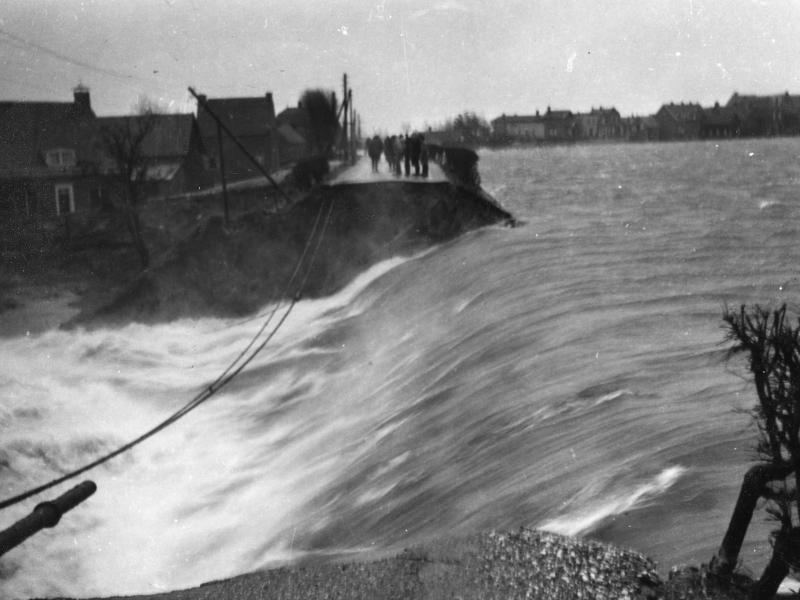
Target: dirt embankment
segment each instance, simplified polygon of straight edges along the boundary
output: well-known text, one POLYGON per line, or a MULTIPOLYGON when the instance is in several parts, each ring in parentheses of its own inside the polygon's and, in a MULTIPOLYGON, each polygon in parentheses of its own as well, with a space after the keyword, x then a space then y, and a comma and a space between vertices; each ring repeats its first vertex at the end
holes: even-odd
POLYGON ((480 190, 470 190, 447 183, 382 182, 369 184, 338 185, 319 188, 285 212, 269 214, 258 211, 238 216, 227 227, 221 217, 213 216, 200 221, 195 231, 164 256, 110 303, 96 310, 85 310, 72 322, 87 326, 124 324, 132 321, 151 323, 196 316, 240 316, 256 311, 272 298, 292 296, 301 291, 304 296, 316 297, 336 292, 373 263, 401 253, 408 253, 451 239, 468 230, 500 222, 510 222, 511 216, 480 190), (308 244, 306 259, 301 265, 300 274, 290 285, 291 277, 308 244))

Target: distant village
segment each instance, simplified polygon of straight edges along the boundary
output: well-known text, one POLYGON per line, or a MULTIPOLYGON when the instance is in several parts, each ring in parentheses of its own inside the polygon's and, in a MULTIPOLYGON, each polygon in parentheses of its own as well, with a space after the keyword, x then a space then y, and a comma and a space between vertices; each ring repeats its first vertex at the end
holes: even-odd
POLYGON ((661 141, 717 139, 741 137, 790 136, 800 135, 800 95, 786 94, 760 96, 733 94, 724 106, 717 103, 712 107, 704 107, 696 103, 665 103, 654 115, 622 117, 615 108, 594 108, 585 113, 574 113, 568 110, 552 110, 549 106, 543 114, 538 111, 532 115, 503 115, 491 121, 489 141, 496 144, 513 143, 551 143, 601 140, 636 141, 661 141))
MULTIPOLYGON (((22 228, 76 213, 84 215, 111 211, 120 198, 121 158, 112 153, 103 132, 126 127, 135 134, 137 121, 149 119, 149 127, 135 149, 142 171, 138 174, 144 198, 166 198, 196 193, 218 186, 223 172, 229 182, 258 178, 264 173, 274 173, 321 152, 309 111, 297 101, 276 114, 272 92, 253 97, 207 98, 199 94, 197 112, 97 117, 93 109, 89 89, 81 85, 74 89, 72 102, 0 101, 0 243, 22 228)), ((718 139, 753 136, 800 135, 800 96, 787 94, 764 96, 733 94, 724 106, 703 107, 695 103, 665 103, 654 115, 622 117, 616 108, 597 107, 586 113, 550 109, 530 115, 501 115, 489 123, 467 112, 441 129, 424 132, 427 144, 483 145, 573 143, 596 141, 653 141, 718 139)), ((352 144, 359 136, 352 113, 348 129, 352 144)))

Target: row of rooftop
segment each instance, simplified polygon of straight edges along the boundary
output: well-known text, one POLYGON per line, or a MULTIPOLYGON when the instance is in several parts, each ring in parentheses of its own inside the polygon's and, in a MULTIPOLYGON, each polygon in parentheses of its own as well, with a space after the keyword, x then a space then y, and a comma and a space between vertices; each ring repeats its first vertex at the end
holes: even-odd
MULTIPOLYGON (((103 131, 122 123, 146 118, 142 116, 97 116, 92 108, 89 88, 80 85, 74 89, 72 102, 0 101, 0 220, 53 217, 67 213, 99 210, 109 194, 109 174, 116 168, 103 143, 103 131)), ((147 163, 146 182, 148 196, 171 196, 192 192, 217 184, 219 180, 220 151, 224 155, 226 179, 233 181, 259 176, 258 170, 226 134, 219 140, 217 124, 206 111, 198 109, 196 113, 167 113, 151 115, 152 123, 141 147, 147 163)), ((276 115, 272 93, 257 97, 201 98, 264 169, 273 172, 312 154, 309 117, 300 105, 287 108, 276 115)))
POLYGON ((711 139, 719 138, 788 135, 800 135, 800 96, 787 93, 776 95, 741 95, 734 93, 723 107, 718 102, 712 107, 703 107, 698 103, 665 103, 654 115, 624 117, 614 108, 597 108, 585 113, 548 109, 542 115, 538 111, 533 115, 503 115, 491 121, 492 137, 496 142, 552 142, 585 141, 597 139, 639 141, 711 139))
MULTIPOLYGON (((102 130, 136 116, 98 117, 92 108, 89 89, 79 86, 74 89, 72 102, 0 101, 0 221, 47 218, 74 212, 93 211, 108 203, 109 177, 115 167, 102 142, 102 130)), ((502 115, 491 122, 491 141, 499 143, 527 142, 534 143, 592 140, 626 140, 635 141, 697 139, 800 134, 800 96, 787 94, 762 96, 733 94, 726 104, 705 108, 697 103, 664 104, 653 116, 623 118, 615 108, 597 108, 585 113, 549 109, 533 115, 502 115)), ((220 140, 216 123, 205 110, 194 113, 158 114, 142 147, 147 163, 146 183, 148 196, 172 196, 193 192, 219 183, 220 159, 224 155, 226 177, 232 181, 258 176, 259 172, 226 135, 220 140)), ((299 105, 276 114, 271 92, 261 96, 211 99, 200 97, 264 169, 273 172, 313 153, 308 113, 299 105)), ((429 142, 458 140, 438 140, 435 131, 425 135, 429 142)))

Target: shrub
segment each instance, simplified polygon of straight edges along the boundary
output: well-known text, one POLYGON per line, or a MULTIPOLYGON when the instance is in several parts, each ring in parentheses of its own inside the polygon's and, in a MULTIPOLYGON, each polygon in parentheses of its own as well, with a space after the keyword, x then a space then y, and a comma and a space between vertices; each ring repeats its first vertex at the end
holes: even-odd
POLYGON ((787 317, 786 305, 771 312, 756 305, 752 310, 742 306, 738 312, 726 310, 723 318, 727 327, 729 339, 734 343, 730 354, 744 353, 748 358, 749 369, 752 374, 758 401, 753 414, 759 433, 757 449, 759 462, 746 473, 727 532, 717 554, 711 561, 710 572, 722 578, 731 578, 743 540, 759 498, 768 500, 767 511, 779 526, 772 534, 773 552, 769 563, 751 591, 751 597, 761 599, 772 598, 790 569, 800 567, 800 320, 793 326, 787 317))
POLYGON ((329 164, 327 158, 323 156, 315 156, 300 160, 292 167, 292 176, 297 186, 301 189, 309 189, 312 185, 321 183, 329 172, 329 164))

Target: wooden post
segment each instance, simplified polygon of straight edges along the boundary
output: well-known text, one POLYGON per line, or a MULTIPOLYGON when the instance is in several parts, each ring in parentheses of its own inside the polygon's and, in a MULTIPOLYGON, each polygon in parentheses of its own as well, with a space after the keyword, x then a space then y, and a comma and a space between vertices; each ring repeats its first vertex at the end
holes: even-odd
POLYGON ((4 530, 0 532, 0 555, 4 554, 34 534, 44 528, 54 527, 60 520, 64 513, 72 509, 89 497, 96 491, 95 483, 87 480, 68 491, 53 501, 43 502, 36 506, 31 514, 4 530))
POLYGON ((355 127, 355 113, 353 108, 352 93, 352 88, 348 92, 348 105, 350 113, 350 124, 349 137, 348 150, 350 161, 353 165, 356 161, 355 142, 355 137, 354 133, 355 127))
POLYGON ((349 159, 348 134, 348 114, 349 110, 348 99, 347 76, 346 72, 343 76, 343 91, 344 113, 344 118, 343 135, 344 133, 343 145, 344 159, 346 163, 349 159))
MULTIPOLYGON (((243 154, 267 179, 284 197, 287 202, 292 202, 288 196, 266 170, 252 155, 228 128, 224 125, 213 111, 209 109, 205 100, 200 98, 193 88, 189 86, 188 90, 209 115, 214 119, 217 124, 242 152, 243 154)), ((274 198, 274 206, 277 213, 278 208, 277 198, 274 198)))
POLYGON ((218 152, 219 150, 219 164, 221 176, 221 181, 223 194, 225 222, 226 226, 229 224, 229 207, 225 171, 224 155, 222 137, 222 130, 219 122, 217 122, 218 152))
POLYGON ((777 465, 762 463, 750 468, 744 476, 739 495, 726 532, 717 553, 710 561, 709 569, 716 576, 726 579, 732 575, 738 561, 740 551, 748 528, 753 516, 758 501, 763 495, 766 486, 769 482, 783 479, 792 473, 792 466, 787 464, 783 465, 777 465))

